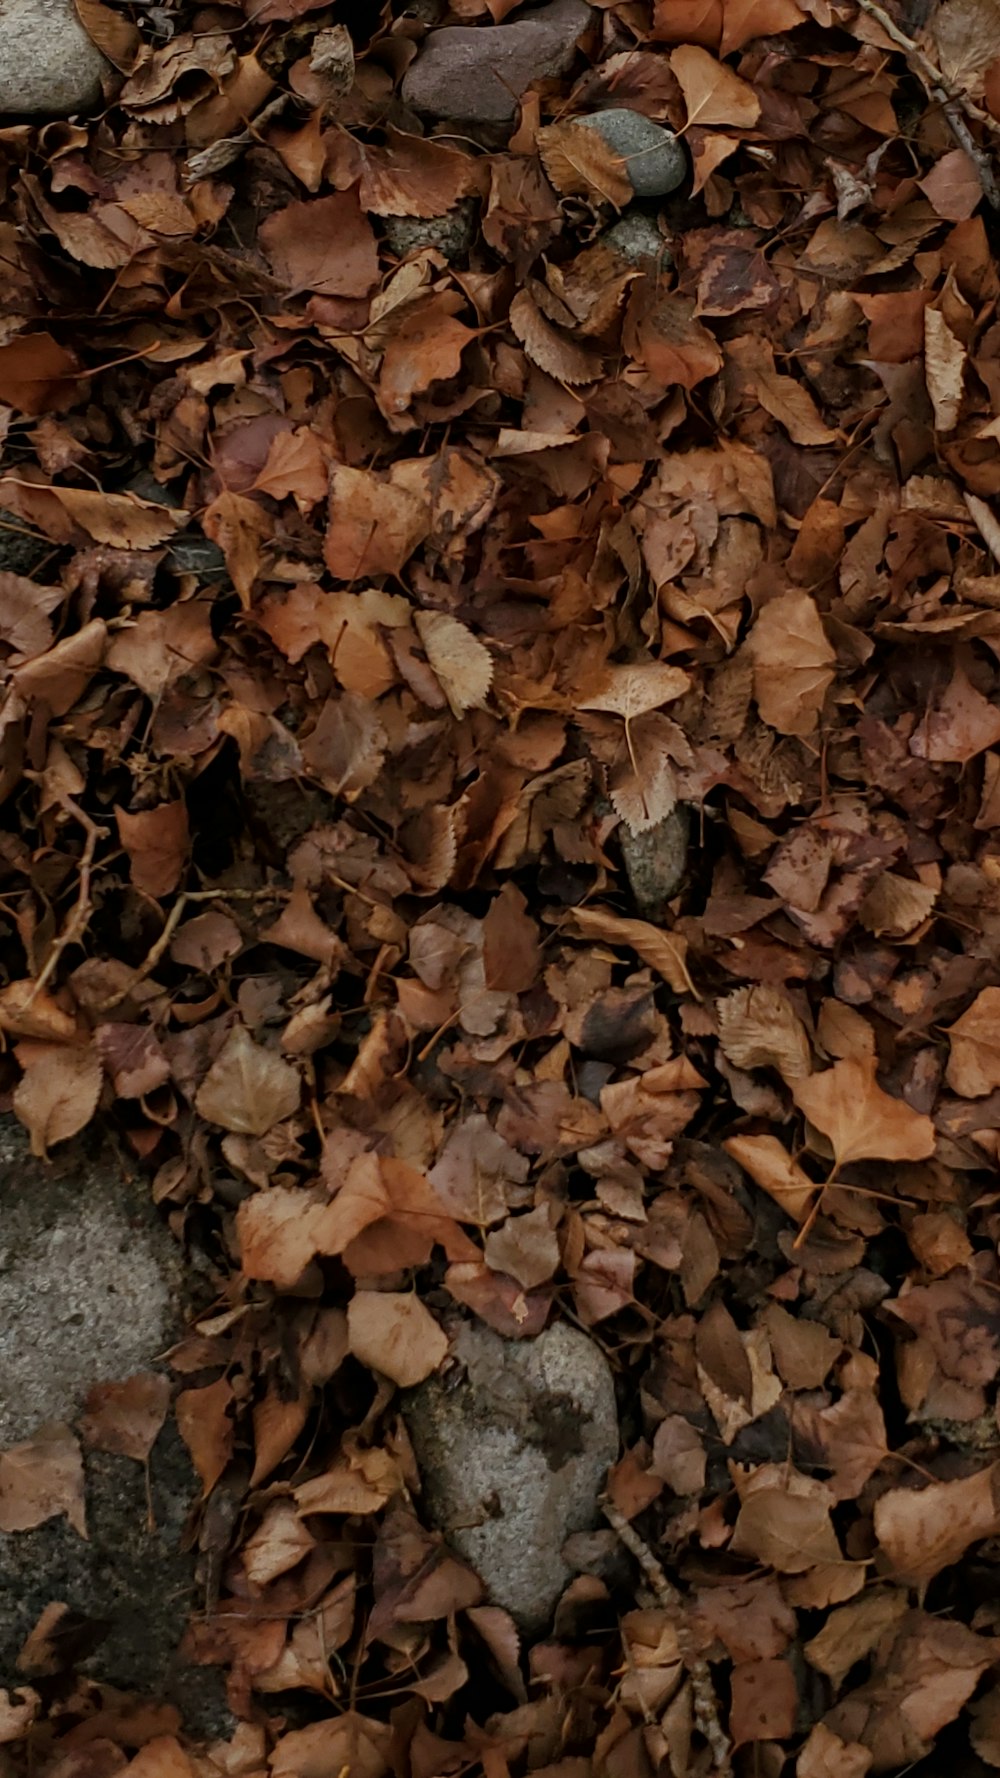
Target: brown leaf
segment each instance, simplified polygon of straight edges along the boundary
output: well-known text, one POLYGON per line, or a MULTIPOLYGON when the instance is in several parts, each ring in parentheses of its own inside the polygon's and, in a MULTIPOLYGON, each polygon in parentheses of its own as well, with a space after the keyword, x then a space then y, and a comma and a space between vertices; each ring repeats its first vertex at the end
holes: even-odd
POLYGON ((625 665, 610 668, 596 687, 592 688, 586 697, 579 700, 579 708, 613 713, 624 717, 628 721, 655 710, 683 695, 691 687, 688 673, 663 662, 650 662, 645 664, 625 665))
POLYGON ((86 1539, 84 1473, 79 1443, 68 1425, 53 1422, 40 1427, 28 1441, 0 1452, 0 1532, 9 1533, 31 1530, 52 1518, 64 1514, 81 1537, 86 1539))
POLYGON ((818 1187, 795 1162, 776 1136, 766 1135, 737 1136, 725 1139, 722 1146, 747 1171, 754 1182, 769 1194, 795 1222, 803 1222, 815 1198, 818 1187))
POLYGON ((936 308, 929 307, 924 310, 924 359, 926 383, 933 409, 935 426, 939 432, 950 432, 956 426, 962 401, 966 355, 964 347, 949 327, 943 314, 936 308))
POLYGON ((464 197, 479 189, 481 161, 439 140, 422 138, 388 127, 385 148, 355 141, 361 164, 360 197, 363 210, 382 216, 402 216, 425 218, 444 216, 464 197))
POLYGON ((785 1485, 757 1486, 741 1506, 730 1548, 736 1554, 749 1555, 785 1574, 799 1574, 818 1564, 843 1561, 830 1516, 831 1499, 820 1486, 807 1493, 792 1492, 785 1485))
POLYGON ((256 1045, 242 1024, 233 1027, 197 1091, 194 1104, 200 1115, 232 1132, 260 1136, 298 1110, 301 1096, 301 1078, 297 1069, 272 1050, 256 1045))
POLYGON ((190 851, 190 836, 186 804, 180 800, 131 813, 116 806, 115 811, 121 842, 129 857, 130 879, 137 889, 154 898, 164 897, 177 888, 186 867, 190 851))
POLYGON ((74 378, 81 368, 78 358, 61 345, 47 331, 22 334, 9 343, 0 346, 0 399, 16 410, 29 415, 62 412, 72 407, 78 398, 78 386, 74 378))
POLYGON ((101 1064, 94 1045, 73 1046, 27 1040, 17 1044, 16 1055, 24 1073, 13 1092, 13 1110, 30 1134, 32 1154, 45 1158, 50 1146, 69 1139, 86 1126, 96 1110, 103 1079, 101 1064))
POLYGON ((950 1051, 945 1078, 952 1090, 968 1098, 982 1097, 1000 1086, 1000 988, 990 987, 981 990, 972 1004, 948 1030, 950 1051))
POLYGON ((225 556, 227 569, 245 610, 249 610, 253 602, 253 588, 261 569, 263 545, 273 536, 274 527, 272 519, 259 502, 225 488, 206 508, 201 518, 205 534, 221 548, 225 556))
POLYGON ((567 911, 563 929, 574 930, 582 937, 601 939, 634 951, 678 993, 695 993, 686 965, 687 943, 681 935, 663 930, 649 922, 621 917, 601 908, 578 907, 567 911))
POLYGON ((372 289, 378 278, 378 256, 374 233, 361 208, 356 191, 348 190, 309 200, 296 201, 273 213, 260 226, 259 239, 273 271, 291 296, 309 291, 319 295, 341 297, 363 297, 372 289))
POLYGON ((592 197, 621 209, 631 202, 633 193, 624 160, 605 143, 599 132, 571 119, 542 127, 536 134, 537 147, 547 174, 554 187, 564 196, 592 197))
POLYGON ((123 1381, 96 1384, 88 1391, 79 1429, 86 1443, 96 1450, 127 1456, 139 1462, 146 1462, 165 1420, 171 1392, 169 1379, 161 1373, 143 1371, 123 1381))
POLYGON ((210 1494, 222 1475, 232 1455, 236 1428, 228 1410, 235 1400, 232 1385, 223 1377, 209 1385, 184 1391, 177 1396, 175 1407, 177 1427, 189 1451, 196 1471, 202 1483, 203 1499, 210 1494))
POLYGON ((637 347, 649 373, 665 390, 675 386, 690 390, 722 369, 722 353, 713 335, 695 316, 695 300, 673 292, 661 297, 639 322, 637 347))
POLYGON ((830 1140, 838 1168, 862 1159, 913 1160, 925 1159, 935 1151, 935 1128, 930 1118, 911 1109, 906 1103, 885 1093, 875 1081, 875 1058, 846 1057, 829 1069, 792 1084, 792 1097, 814 1126, 830 1140))
POLYGON ((670 65, 684 95, 688 125, 723 125, 739 128, 753 128, 760 115, 760 105, 753 88, 704 49, 693 44, 685 43, 672 51, 670 65))
POLYGON ((509 317, 511 327, 530 361, 558 381, 574 386, 594 381, 601 372, 601 359, 594 349, 582 346, 560 331, 547 319, 527 289, 520 289, 510 305, 509 317))
POLYGON ((432 523, 428 503, 390 471, 387 475, 338 463, 331 469, 329 523, 324 548, 326 563, 334 577, 350 583, 363 576, 383 574, 398 576, 415 548, 427 537, 432 523))
POLYGON ((149 550, 165 542, 187 523, 189 515, 182 511, 175 511, 160 504, 141 500, 130 494, 110 494, 95 490, 54 486, 52 492, 76 524, 98 542, 122 549, 149 550))
POLYGON ((767 984, 758 984, 736 990, 716 1004, 721 1047, 728 1060, 741 1069, 773 1067, 789 1082, 809 1076, 812 1065, 812 1054, 808 1035, 785 989, 767 984))
POLYGON ((493 660, 489 651, 464 624, 443 612, 419 611, 414 614, 414 623, 432 668, 442 687, 454 715, 460 718, 468 709, 485 707, 493 676, 493 660))
POLYGON ((358 1291, 350 1301, 347 1312, 350 1350, 357 1359, 385 1375, 402 1388, 420 1383, 439 1367, 449 1349, 448 1337, 417 1296, 411 1293, 358 1291))
POLYGON ((917 1488, 892 1488, 875 1500, 874 1531, 893 1577, 923 1589, 937 1573, 961 1559, 970 1544, 995 1536, 1000 1527, 1000 1497, 997 1493, 1000 1466, 995 1463, 964 1478, 917 1488))
POLYGON ((805 592, 787 591, 770 600, 758 616, 747 643, 753 660, 754 693, 762 719, 781 734, 807 736, 815 730, 827 691, 834 678, 835 653, 827 640, 815 601, 805 592))
POLYGON ((526 1290, 535 1288, 552 1278, 560 1262, 559 1244, 545 1204, 540 1204, 535 1209, 517 1217, 509 1217, 499 1229, 492 1230, 486 1237, 484 1248, 486 1263, 495 1271, 511 1276, 526 1290))

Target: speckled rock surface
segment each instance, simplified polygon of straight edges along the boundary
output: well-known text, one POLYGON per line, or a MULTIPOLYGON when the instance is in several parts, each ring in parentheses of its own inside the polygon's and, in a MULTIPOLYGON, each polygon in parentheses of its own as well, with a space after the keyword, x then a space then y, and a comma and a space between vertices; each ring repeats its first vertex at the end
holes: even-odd
POLYGON ((427 247, 434 248, 450 261, 458 261, 466 256, 472 244, 476 230, 477 208, 475 199, 465 199, 440 217, 423 218, 404 216, 390 216, 383 219, 385 239, 392 251, 401 258, 427 247))
MULTIPOLYGON (((182 1268, 180 1248, 151 1203, 146 1182, 127 1176, 113 1155, 74 1144, 57 1147, 49 1165, 30 1157, 26 1134, 12 1117, 0 1117, 0 1449, 23 1443, 45 1422, 76 1422, 90 1386, 154 1369, 181 1329, 182 1268)), ((0 1687, 18 1682, 17 1658, 27 1635, 47 1605, 59 1601, 73 1612, 76 1631, 68 1640, 67 1663, 117 1685, 176 1702, 209 1732, 226 1722, 217 1673, 182 1668, 177 1650, 194 1597, 194 1561, 181 1550, 182 1530, 198 1486, 185 1448, 169 1420, 153 1449, 150 1466, 151 1523, 142 1463, 84 1448, 86 1540, 61 1516, 32 1529, 0 1535, 0 1687)))
POLYGON ((578 39, 590 21, 591 9, 583 0, 550 0, 549 4, 513 17, 498 25, 450 26, 431 32, 403 81, 402 96, 406 104, 435 118, 498 124, 513 121, 519 98, 534 80, 561 76, 572 67, 578 39))
POLYGON ((624 159, 626 173, 637 197, 653 197, 669 194, 682 183, 687 173, 687 157, 685 149, 674 133, 638 112, 625 108, 612 108, 576 118, 575 122, 598 133, 607 146, 624 159))
POLYGON ((689 851, 690 821, 686 807, 680 803, 665 819, 644 832, 635 833, 623 823, 617 832, 631 889, 638 908, 646 914, 657 912, 676 893, 686 872, 689 851))
POLYGON ((102 75, 111 67, 79 22, 71 0, 0 0, 0 115, 66 116, 98 107, 102 99, 102 75))
POLYGON ((613 1380, 605 1358, 591 1338, 561 1322, 530 1341, 507 1341, 482 1324, 463 1324, 453 1345, 467 1375, 457 1386, 451 1376, 433 1377, 405 1397, 404 1413, 421 1472, 426 1513, 483 1580, 491 1600, 509 1610, 524 1631, 543 1629, 572 1572, 561 1552, 568 1536, 592 1528, 598 1520, 598 1499, 608 1468, 618 1456, 619 1435, 613 1380))
POLYGON ((673 262, 670 244, 660 231, 655 218, 641 209, 627 211, 603 233, 600 240, 631 265, 667 269, 673 262))

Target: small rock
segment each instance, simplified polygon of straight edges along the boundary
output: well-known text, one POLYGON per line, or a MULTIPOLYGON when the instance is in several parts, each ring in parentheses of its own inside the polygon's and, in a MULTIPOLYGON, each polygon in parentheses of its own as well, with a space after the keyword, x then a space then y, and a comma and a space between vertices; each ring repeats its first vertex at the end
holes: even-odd
POLYGON ((635 833, 623 823, 618 831, 622 854, 633 895, 639 909, 648 914, 660 911, 678 889, 687 869, 690 823, 686 807, 679 803, 663 821, 640 833, 635 833))
POLYGON ((672 192, 681 184, 687 174, 687 155, 683 145, 673 132, 634 110, 623 108, 614 108, 582 116, 574 120, 581 126, 595 130, 610 149, 625 161, 627 175, 637 197, 656 197, 672 192))
POLYGON ((402 83, 403 102, 436 118, 495 124, 509 123, 515 116, 518 100, 534 80, 561 76, 573 65, 577 43, 591 16, 591 7, 582 0, 550 0, 546 6, 498 25, 447 27, 432 31, 402 83))
MULTIPOLYGON (((0 1450, 29 1440, 45 1422, 75 1423, 91 1386, 155 1369, 182 1326, 183 1273, 180 1249, 149 1200, 148 1187, 127 1178, 108 1156, 89 1157, 79 1145, 60 1149, 50 1165, 31 1158, 24 1130, 12 1117, 0 1118, 0 1450)), ((189 1724, 225 1724, 216 1674, 184 1667, 177 1652, 194 1598, 194 1560, 180 1549, 184 1525, 198 1485, 186 1450, 169 1418, 151 1453, 148 1487, 141 1462, 84 1448, 86 1540, 62 1516, 25 1531, 0 1535, 0 1687, 25 1682, 15 1665, 24 1640, 47 1605, 59 1601, 94 1628, 81 1634, 79 1652, 84 1670, 103 1680, 180 1703, 189 1724)))
POLYGON ((53 555, 56 546, 41 534, 32 532, 29 525, 15 513, 0 506, 0 571, 9 572, 30 578, 46 557, 53 555))
POLYGON ((630 209, 605 231, 600 239, 619 256, 634 266, 649 266, 650 262, 664 270, 674 263, 669 243, 659 230, 655 218, 638 209, 630 209))
POLYGON ((442 216, 429 218, 390 216, 383 219, 385 239, 392 252, 402 258, 428 247, 436 249, 450 262, 459 262, 467 256, 475 235, 477 209, 475 200, 466 198, 442 216))
POLYGON ((570 1534, 591 1529, 598 1519, 598 1498, 607 1471, 618 1455, 619 1434, 612 1374, 604 1357, 592 1339, 562 1322, 530 1341, 509 1341, 479 1323, 462 1325, 453 1346, 467 1373, 463 1381, 433 1377, 408 1394, 403 1409, 421 1472, 425 1504, 431 1519, 480 1576, 492 1601, 510 1611, 522 1629, 533 1633, 544 1628, 573 1571, 561 1552, 570 1534))
POLYGON ((102 101, 102 75, 112 68, 80 23, 71 0, 0 0, 0 114, 21 115, 64 116, 96 107, 102 101))

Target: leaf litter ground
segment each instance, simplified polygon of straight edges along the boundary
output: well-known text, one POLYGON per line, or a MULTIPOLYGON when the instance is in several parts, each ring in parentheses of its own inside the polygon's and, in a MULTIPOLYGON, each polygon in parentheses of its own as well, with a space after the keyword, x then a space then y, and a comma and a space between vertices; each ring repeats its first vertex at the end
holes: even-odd
MULTIPOLYGON (((203 1574, 186 1653, 224 1667, 238 1730, 208 1752, 184 1746, 176 1713, 82 1682, 49 1687, 59 1616, 39 1624, 0 1716, 6 1771, 139 1778, 314 1774, 593 1778, 711 1771, 831 1778, 1000 1766, 1000 1284, 996 1172, 1000 1135, 1000 475, 997 220, 989 201, 1000 101, 995 8, 984 0, 885 11, 840 0, 604 0, 582 37, 573 73, 528 92, 509 131, 437 130, 398 97, 425 30, 424 8, 79 5, 120 73, 97 120, 4 128, 2 426, 2 1090, 39 1153, 109 1119, 180 1236, 210 1258, 216 1296, 173 1354, 174 1413, 204 1488, 193 1523, 203 1574), (608 1482, 609 1532, 635 1559, 628 1582, 581 1572, 533 1647, 421 1520, 418 1479, 395 1393, 443 1364, 459 1312, 521 1339, 563 1316, 591 1331, 616 1370, 624 1451, 608 1482), (623 164, 574 118, 624 105, 683 133, 694 182, 657 212, 668 256, 636 263, 606 233, 631 194, 623 164), (622 835, 662 832, 679 802, 692 817, 687 874, 660 902, 629 878, 622 835), (392 250, 393 219, 470 219, 468 245, 392 250)), ((78 1433, 53 1427, 0 1459, 0 1526, 12 1532, 82 1508, 78 1433)), ((156 1377, 95 1390, 79 1436, 143 1462, 169 1405, 156 1377)), ((451 22, 502 24, 507 0, 461 0, 451 22)))

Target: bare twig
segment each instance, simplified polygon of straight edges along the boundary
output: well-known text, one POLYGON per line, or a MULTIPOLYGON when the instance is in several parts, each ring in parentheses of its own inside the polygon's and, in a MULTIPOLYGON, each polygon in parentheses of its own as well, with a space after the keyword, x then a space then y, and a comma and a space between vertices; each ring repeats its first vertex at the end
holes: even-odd
POLYGON ((659 1605, 673 1616, 681 1655, 690 1677, 696 1726, 708 1745, 712 1756, 714 1770, 725 1778, 731 1773, 731 1745, 719 1721, 718 1706, 708 1661, 694 1645, 686 1620, 686 1599, 668 1577, 660 1562, 621 1512, 606 1497, 602 1502, 603 1514, 620 1540, 640 1566, 659 1605))
POLYGON ((78 866, 78 887, 76 903, 61 932, 54 940, 43 966, 34 982, 26 1004, 29 1008, 51 978, 63 953, 82 938, 90 917, 91 875, 97 842, 107 836, 108 830, 97 824, 67 795, 59 794, 58 801, 65 813, 75 819, 84 830, 85 844, 78 866))
POLYGON ((1000 124, 986 111, 977 105, 964 89, 947 80, 942 71, 910 36, 903 31, 876 0, 856 0, 860 10, 875 20, 888 37, 903 51, 910 66, 921 80, 933 100, 940 105, 955 139, 975 165, 986 200, 993 209, 1000 209, 1000 190, 989 153, 976 142, 969 127, 969 121, 975 122, 994 136, 1000 135, 1000 124))
POLYGON ((152 974, 165 953, 187 906, 196 903, 230 900, 256 900, 279 897, 286 892, 279 890, 245 890, 230 888, 224 889, 182 892, 172 907, 159 936, 151 947, 141 965, 137 966, 127 983, 100 1003, 95 1010, 100 1013, 106 1013, 121 1004, 133 990, 152 974))

